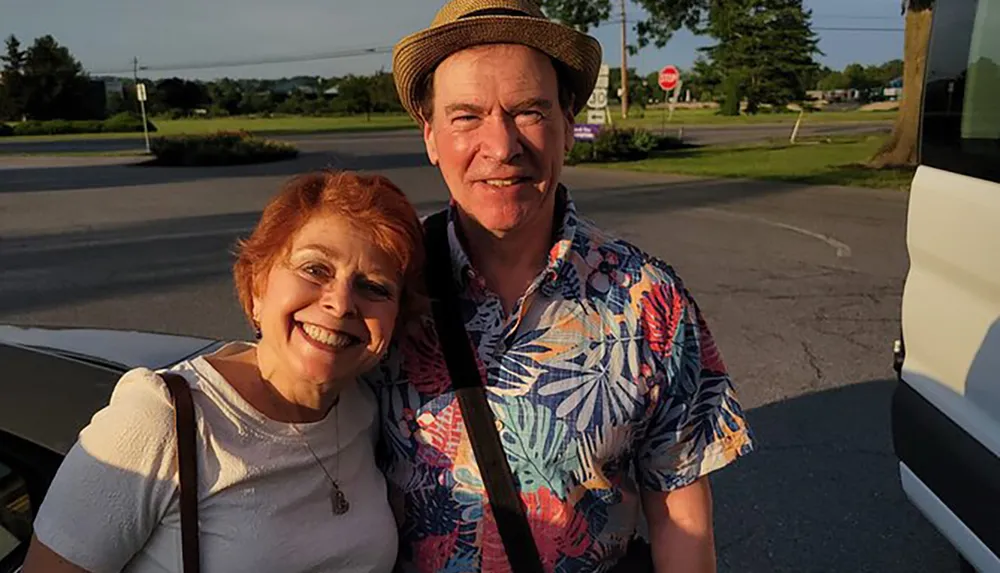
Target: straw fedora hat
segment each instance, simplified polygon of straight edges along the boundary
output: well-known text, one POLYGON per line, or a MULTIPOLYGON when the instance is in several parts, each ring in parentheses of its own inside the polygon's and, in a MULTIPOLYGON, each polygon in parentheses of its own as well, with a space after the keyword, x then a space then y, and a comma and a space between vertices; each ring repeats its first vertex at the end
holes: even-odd
POLYGON ((410 115, 419 121, 419 91, 425 76, 433 71, 438 64, 452 54, 470 47, 486 44, 521 44, 537 49, 565 66, 575 99, 573 111, 574 115, 583 109, 594 88, 602 60, 602 48, 595 38, 546 18, 535 0, 451 0, 440 9, 429 28, 404 37, 396 45, 393 52, 393 76, 401 102, 410 115))

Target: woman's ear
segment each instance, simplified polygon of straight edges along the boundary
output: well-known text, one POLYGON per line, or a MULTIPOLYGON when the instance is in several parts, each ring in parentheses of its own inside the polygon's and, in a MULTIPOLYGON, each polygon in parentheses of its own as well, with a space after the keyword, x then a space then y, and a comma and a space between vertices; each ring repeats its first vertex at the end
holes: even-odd
POLYGON ((255 337, 260 340, 262 334, 261 330, 260 313, 261 303, 259 297, 255 296, 251 299, 251 319, 253 326, 255 337))

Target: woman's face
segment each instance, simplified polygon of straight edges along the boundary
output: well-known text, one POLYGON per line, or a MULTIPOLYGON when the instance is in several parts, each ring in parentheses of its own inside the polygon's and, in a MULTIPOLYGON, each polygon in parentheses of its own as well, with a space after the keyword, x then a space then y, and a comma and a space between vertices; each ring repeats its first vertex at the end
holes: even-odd
POLYGON ((253 303, 254 316, 262 331, 257 354, 262 374, 318 385, 353 380, 376 365, 388 346, 397 318, 402 290, 402 271, 391 258, 373 244, 371 238, 345 218, 335 215, 320 214, 314 216, 294 235, 286 256, 275 262, 253 303))

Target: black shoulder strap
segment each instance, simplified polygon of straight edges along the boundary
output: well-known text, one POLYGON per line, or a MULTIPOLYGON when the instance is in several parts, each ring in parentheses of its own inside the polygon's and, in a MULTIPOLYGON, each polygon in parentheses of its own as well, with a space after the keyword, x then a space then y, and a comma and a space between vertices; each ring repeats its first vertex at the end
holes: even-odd
POLYGON ((200 573, 200 553, 199 542, 197 469, 195 416, 192 396, 188 383, 182 376, 171 373, 162 373, 162 377, 165 382, 174 402, 178 453, 183 573, 200 573))
POLYGON ((541 560, 499 436, 471 344, 462 321, 457 291, 453 279, 447 229, 448 225, 447 211, 442 211, 427 218, 425 225, 427 252, 427 287, 430 295, 434 320, 453 388, 457 397, 473 451, 483 479, 501 538, 514 573, 543 573, 541 560))

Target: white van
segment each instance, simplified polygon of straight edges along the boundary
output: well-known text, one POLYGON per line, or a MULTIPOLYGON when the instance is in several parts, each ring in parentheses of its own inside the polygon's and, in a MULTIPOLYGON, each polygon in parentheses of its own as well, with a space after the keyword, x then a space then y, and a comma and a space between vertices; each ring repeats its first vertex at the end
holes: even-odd
POLYGON ((900 381, 892 403, 892 430, 895 451, 899 459, 902 488, 912 502, 958 550, 965 571, 1000 572, 1000 0, 939 0, 935 3, 922 106, 920 165, 913 181, 908 210, 907 242, 910 264, 902 301, 902 340, 898 343, 896 361, 900 381))

